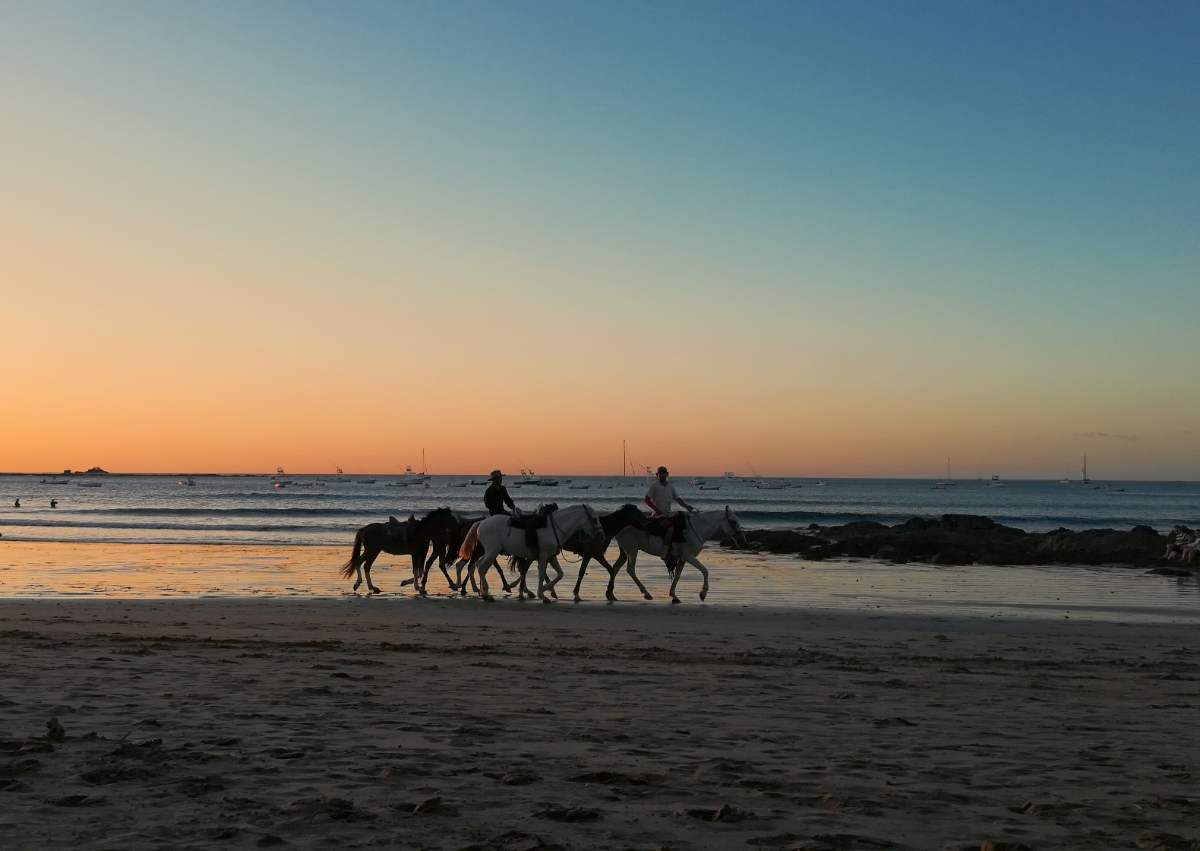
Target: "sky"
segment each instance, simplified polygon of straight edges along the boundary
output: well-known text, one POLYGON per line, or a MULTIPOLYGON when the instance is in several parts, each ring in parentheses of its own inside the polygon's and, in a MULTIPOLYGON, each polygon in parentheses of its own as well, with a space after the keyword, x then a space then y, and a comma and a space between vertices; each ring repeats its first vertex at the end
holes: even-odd
POLYGON ((1054 477, 1077 473, 1084 452, 1093 478, 1200 479, 1200 171, 1194 164, 1200 145, 1200 4, 1181 2, 441 2, 0 2, 0 471, 101 467, 114 471, 394 472, 426 455, 431 473, 532 467, 543 473, 619 472, 623 439, 638 464, 667 464, 681 474, 941 476, 948 456, 961 476, 1054 477))

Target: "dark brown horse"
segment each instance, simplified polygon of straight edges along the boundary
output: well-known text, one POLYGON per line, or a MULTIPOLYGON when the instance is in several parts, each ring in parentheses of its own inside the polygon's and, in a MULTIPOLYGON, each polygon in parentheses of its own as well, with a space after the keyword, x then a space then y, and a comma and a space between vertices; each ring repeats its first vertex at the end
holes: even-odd
POLYGON ((616 571, 606 558, 606 552, 614 536, 628 525, 640 530, 647 528, 648 516, 632 504, 626 504, 616 511, 600 517, 601 525, 604 531, 604 538, 596 538, 578 535, 563 544, 563 549, 582 556, 578 577, 574 590, 574 599, 577 603, 580 599, 580 587, 590 560, 597 560, 609 573, 609 581, 605 597, 611 602, 615 602, 614 586, 616 571))
POLYGON ((368 590, 373 594, 382 592, 371 580, 370 572, 372 565, 381 552, 397 555, 410 555, 412 559, 413 578, 402 581, 402 585, 414 584, 421 595, 425 595, 425 580, 428 569, 435 558, 440 558, 440 567, 454 589, 445 567, 447 549, 459 524, 452 512, 447 508, 435 509, 419 520, 412 516, 402 522, 391 516, 386 523, 373 523, 363 527, 356 533, 351 557, 342 569, 342 575, 347 578, 358 573, 353 589, 358 590, 365 574, 368 590))

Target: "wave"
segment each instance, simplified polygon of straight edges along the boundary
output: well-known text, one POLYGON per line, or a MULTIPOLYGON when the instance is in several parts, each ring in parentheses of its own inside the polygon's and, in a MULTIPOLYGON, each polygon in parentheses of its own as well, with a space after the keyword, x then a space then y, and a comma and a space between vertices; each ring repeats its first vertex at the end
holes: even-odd
POLYGON ((135 522, 125 523, 113 521, 57 521, 30 519, 25 520, 1 519, 0 527, 35 528, 106 529, 113 530, 168 530, 201 532, 224 531, 253 532, 322 532, 352 535, 357 531, 358 524, 333 525, 325 524, 256 524, 252 523, 236 524, 204 523, 135 522))
POLYGON ((145 517, 168 516, 233 516, 256 517, 290 516, 294 517, 351 516, 364 517, 382 515, 385 520, 389 514, 399 517, 413 512, 419 516, 432 509, 384 507, 338 508, 293 507, 275 508, 240 507, 236 508, 210 508, 143 507, 78 509, 70 511, 75 515, 104 515, 145 517))

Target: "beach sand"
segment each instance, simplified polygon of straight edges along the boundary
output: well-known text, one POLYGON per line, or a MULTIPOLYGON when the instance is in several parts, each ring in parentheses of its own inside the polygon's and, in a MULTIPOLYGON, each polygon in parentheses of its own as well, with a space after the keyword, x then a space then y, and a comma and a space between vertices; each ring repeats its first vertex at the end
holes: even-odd
POLYGON ((6 600, 0 604, 0 844, 7 848, 227 847, 936 849, 954 848, 1200 848, 1200 653, 1195 625, 895 617, 853 613, 654 606, 542 605, 393 597, 316 600, 6 600))

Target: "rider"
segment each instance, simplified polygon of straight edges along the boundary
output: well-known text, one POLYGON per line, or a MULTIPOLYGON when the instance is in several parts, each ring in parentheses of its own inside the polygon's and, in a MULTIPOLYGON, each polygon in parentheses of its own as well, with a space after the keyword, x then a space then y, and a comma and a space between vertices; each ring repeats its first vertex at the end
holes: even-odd
POLYGON ((491 483, 486 490, 484 496, 484 502, 490 516, 510 513, 504 510, 505 505, 515 513, 516 507, 511 497, 503 484, 503 473, 497 469, 492 471, 489 477, 491 483))
POLYGON ((652 510, 651 520, 658 523, 664 530, 664 560, 670 572, 674 573, 676 562, 671 550, 675 529, 672 501, 676 501, 691 513, 695 508, 685 501, 678 493, 673 484, 668 481, 669 472, 666 466, 660 466, 657 470, 657 479, 649 485, 644 501, 652 510))

